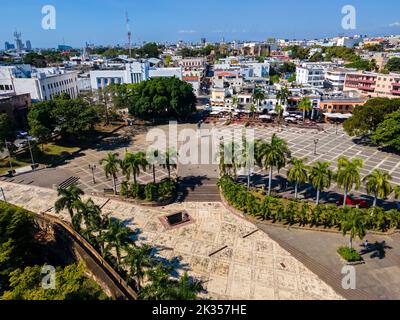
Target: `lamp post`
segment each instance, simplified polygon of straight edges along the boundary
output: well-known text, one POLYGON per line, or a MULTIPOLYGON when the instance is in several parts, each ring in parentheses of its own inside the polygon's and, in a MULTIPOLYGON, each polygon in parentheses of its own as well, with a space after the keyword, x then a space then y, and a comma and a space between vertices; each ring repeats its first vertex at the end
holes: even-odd
POLYGON ((11 175, 13 173, 13 169, 12 162, 11 152, 9 148, 9 141, 8 143, 6 139, 5 141, 5 145, 9 154, 9 162, 11 171, 11 175))
POLYGON ((28 136, 27 140, 30 153, 32 162, 32 169, 35 170, 35 164, 33 155, 31 146, 30 141, 28 136))
POLYGON ((95 171, 97 167, 96 165, 90 165, 89 163, 89 168, 92 172, 93 185, 94 184, 96 184, 95 175, 95 171))
POLYGON ((336 122, 336 135, 338 135, 338 130, 339 124, 340 123, 336 122))
POLYGON ((314 147, 315 145, 314 151, 314 155, 317 155, 317 146, 319 142, 319 139, 314 139, 314 147))

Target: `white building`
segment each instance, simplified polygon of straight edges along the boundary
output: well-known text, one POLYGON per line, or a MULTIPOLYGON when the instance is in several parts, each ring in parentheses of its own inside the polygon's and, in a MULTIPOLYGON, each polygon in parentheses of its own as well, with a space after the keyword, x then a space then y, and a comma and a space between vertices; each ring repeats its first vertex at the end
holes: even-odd
POLYGON ((345 47, 350 48, 354 48, 352 47, 359 45, 362 41, 363 43, 363 38, 361 37, 340 37, 337 42, 337 46, 345 47))
POLYGON ((11 66, 0 66, 0 94, 14 93, 15 94, 24 94, 29 93, 33 101, 51 100, 55 96, 64 93, 69 94, 71 98, 77 98, 79 92, 77 84, 77 72, 73 71, 67 71, 61 68, 34 68, 29 65, 15 65, 11 66))
POLYGON ((347 74, 356 71, 356 69, 342 68, 331 68, 326 71, 325 78, 325 87, 328 88, 332 89, 335 91, 343 91, 344 86, 346 77, 347 74))
POLYGON ((149 79, 149 63, 134 62, 125 64, 123 68, 119 69, 111 69, 95 70, 90 72, 91 86, 92 90, 96 90, 107 87, 108 85, 115 84, 129 84, 138 83, 149 79))
POLYGON ((151 68, 149 71, 149 78, 172 77, 175 77, 181 80, 182 80, 182 68, 178 67, 180 68, 151 68))
POLYGON ((309 63, 303 63, 296 67, 296 82, 303 85, 307 84, 312 87, 319 88, 323 88, 324 86, 325 76, 327 69, 336 66, 330 62, 326 63, 313 63, 307 62, 309 63))

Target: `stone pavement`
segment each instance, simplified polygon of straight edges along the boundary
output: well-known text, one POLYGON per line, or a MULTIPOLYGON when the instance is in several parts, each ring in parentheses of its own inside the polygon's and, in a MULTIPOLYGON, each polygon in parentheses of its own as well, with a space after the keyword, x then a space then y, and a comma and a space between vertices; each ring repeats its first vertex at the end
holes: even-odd
MULTIPOLYGON (((356 290, 348 293, 356 298, 365 296, 368 299, 373 299, 396 300, 400 299, 400 235, 387 236, 381 235, 372 235, 368 234, 365 239, 367 239, 371 245, 378 244, 375 249, 363 256, 365 264, 355 266, 356 272, 356 290)), ((338 258, 336 251, 338 247, 348 245, 348 237, 344 238, 341 234, 328 233, 315 231, 305 231, 288 228, 289 229, 259 223, 257 226, 274 240, 286 247, 292 248, 295 257, 307 265, 310 269, 319 274, 318 267, 325 275, 330 273, 330 278, 321 275, 322 278, 334 287, 338 279, 342 278, 341 272, 343 265, 338 258)), ((358 240, 354 241, 355 248, 362 250, 362 242, 358 240)))
MULTIPOLYGON (((204 281, 207 292, 205 296, 212 299, 260 299, 269 300, 276 299, 287 300, 312 299, 335 300, 343 298, 266 234, 257 230, 254 225, 235 216, 225 209, 221 203, 186 203, 176 204, 160 209, 149 209, 114 200, 107 202, 106 198, 93 197, 94 201, 101 206, 105 205, 102 211, 125 221, 128 226, 140 229, 139 242, 148 243, 159 248, 159 255, 169 259, 176 257, 179 274, 188 269, 190 275, 200 278, 204 281), (188 210, 195 223, 172 230, 166 230, 158 219, 169 213, 173 213, 184 209, 188 210)), ((0 186, 4 189, 7 201, 38 213, 46 211, 54 213, 52 208, 57 196, 55 191, 28 185, 22 185, 0 182, 0 186)), ((63 213, 62 218, 68 221, 68 214, 63 213)))

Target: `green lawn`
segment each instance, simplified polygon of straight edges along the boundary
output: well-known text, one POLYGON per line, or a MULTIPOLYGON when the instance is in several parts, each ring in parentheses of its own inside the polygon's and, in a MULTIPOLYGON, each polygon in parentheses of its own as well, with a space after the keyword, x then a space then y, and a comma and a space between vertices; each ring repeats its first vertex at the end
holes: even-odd
MULTIPOLYGON (((58 145, 54 143, 43 144, 43 150, 42 152, 42 146, 38 145, 33 151, 34 159, 36 163, 44 165, 50 165, 60 160, 63 156, 67 156, 79 150, 79 147, 75 147, 58 145)), ((12 165, 13 163, 13 169, 15 169, 31 165, 32 164, 29 150, 25 150, 24 152, 13 156, 12 165)), ((0 175, 6 174, 10 170, 9 159, 8 157, 0 161, 0 175)))

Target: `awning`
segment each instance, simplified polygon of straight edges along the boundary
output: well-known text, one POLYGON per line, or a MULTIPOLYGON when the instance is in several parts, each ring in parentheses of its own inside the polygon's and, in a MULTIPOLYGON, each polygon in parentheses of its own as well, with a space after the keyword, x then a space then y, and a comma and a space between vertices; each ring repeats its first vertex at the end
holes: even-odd
POLYGON ((352 114, 348 114, 334 113, 324 113, 323 115, 328 118, 331 119, 348 119, 352 117, 352 114))

